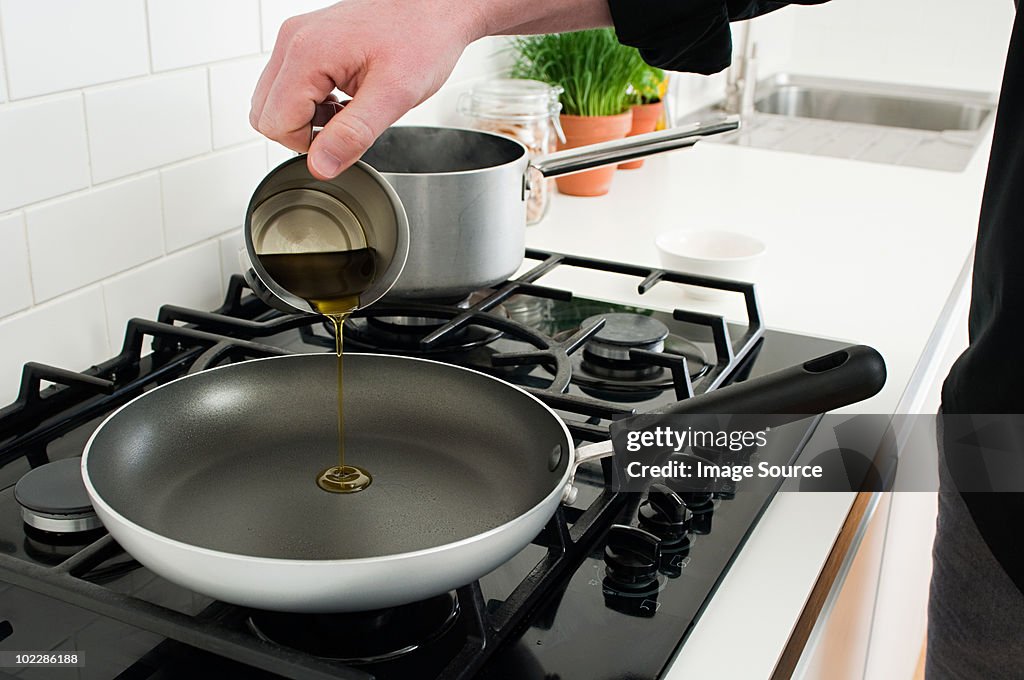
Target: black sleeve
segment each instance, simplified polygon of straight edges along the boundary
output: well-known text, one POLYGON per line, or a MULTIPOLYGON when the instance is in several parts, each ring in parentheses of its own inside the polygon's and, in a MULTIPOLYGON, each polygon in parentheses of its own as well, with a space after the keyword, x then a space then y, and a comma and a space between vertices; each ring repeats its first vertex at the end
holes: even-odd
POLYGON ((651 64, 668 70, 708 74, 717 73, 730 65, 732 51, 730 21, 747 19, 776 10, 790 4, 819 4, 827 0, 794 0, 790 2, 755 0, 608 0, 617 36, 620 42, 638 48, 644 60, 651 64))

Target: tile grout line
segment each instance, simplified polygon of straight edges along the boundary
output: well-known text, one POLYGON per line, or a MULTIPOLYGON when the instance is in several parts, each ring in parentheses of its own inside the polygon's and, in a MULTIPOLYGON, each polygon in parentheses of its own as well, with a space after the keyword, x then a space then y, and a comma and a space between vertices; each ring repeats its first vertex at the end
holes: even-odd
POLYGON ((28 269, 29 288, 32 301, 28 308, 24 311, 30 310, 36 306, 36 299, 35 284, 32 272, 32 264, 31 249, 29 241, 28 228, 28 220, 26 212, 23 209, 20 213, 20 218, 25 244, 25 256, 27 261, 28 269))
POLYGON ((3 64, 3 82, 5 89, 6 98, 8 102, 12 101, 10 77, 9 59, 7 57, 5 44, 6 45, 7 41, 3 39, 4 32, 3 25, 2 11, 0 11, 0 60, 3 64))
POLYGON ((152 40, 150 24, 149 0, 143 0, 144 17, 146 30, 146 45, 147 49, 148 75, 154 74, 153 61, 153 55, 152 40))
POLYGON ((98 282, 99 287, 101 304, 103 308, 103 333, 106 339, 106 343, 109 351, 113 354, 117 354, 118 348, 113 347, 112 338, 110 332, 110 315, 107 300, 107 292, 106 288, 107 278, 98 282))
POLYGON ((93 167, 93 153, 92 136, 89 131, 88 112, 85 92, 83 88, 80 92, 79 98, 81 103, 85 132, 87 152, 87 164, 89 179, 89 185, 86 190, 91 191, 96 185, 93 167))
POLYGON ((164 175, 163 168, 157 172, 157 178, 159 190, 158 192, 160 223, 161 244, 162 252, 161 257, 167 257, 168 253, 167 236, 167 217, 165 213, 166 205, 164 183, 164 175))
POLYGON ((204 69, 206 78, 207 102, 209 117, 208 133, 209 135, 209 147, 211 151, 216 150, 214 135, 214 112, 212 92, 212 69, 208 66, 204 69))

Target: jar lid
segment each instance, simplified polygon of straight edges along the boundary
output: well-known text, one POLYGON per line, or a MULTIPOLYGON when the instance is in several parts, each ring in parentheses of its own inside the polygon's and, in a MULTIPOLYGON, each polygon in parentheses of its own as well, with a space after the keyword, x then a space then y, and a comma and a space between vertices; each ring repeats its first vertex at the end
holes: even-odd
POLYGON ((475 84, 467 96, 460 99, 459 107, 460 113, 477 118, 511 120, 540 120, 557 116, 561 110, 559 98, 563 90, 560 86, 553 86, 539 81, 522 79, 495 79, 475 84))

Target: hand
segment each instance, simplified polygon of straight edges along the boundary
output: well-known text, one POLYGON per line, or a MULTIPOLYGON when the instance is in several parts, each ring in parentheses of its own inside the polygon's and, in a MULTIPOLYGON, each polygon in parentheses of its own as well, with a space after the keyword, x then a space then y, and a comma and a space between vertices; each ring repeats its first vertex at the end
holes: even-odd
POLYGON ((335 5, 287 20, 282 26, 270 59, 258 83, 252 99, 250 122, 260 133, 296 151, 309 151, 309 171, 318 178, 329 180, 354 163, 382 132, 410 109, 427 99, 447 80, 466 45, 481 34, 469 4, 446 1, 416 2, 398 0, 346 0, 335 5), (328 100, 335 87, 352 97, 352 101, 329 121, 310 147, 310 123, 317 104, 328 100))
POLYGON ((607 0, 344 0, 336 5, 287 20, 281 28, 272 54, 253 95, 250 122, 256 130, 296 151, 309 151, 308 166, 313 176, 329 180, 354 163, 383 131, 411 109, 435 93, 448 78, 465 47, 474 40, 489 35, 565 31, 611 25, 607 0), (331 100, 335 87, 351 96, 353 101, 333 117, 310 146, 310 124, 318 104, 331 100))

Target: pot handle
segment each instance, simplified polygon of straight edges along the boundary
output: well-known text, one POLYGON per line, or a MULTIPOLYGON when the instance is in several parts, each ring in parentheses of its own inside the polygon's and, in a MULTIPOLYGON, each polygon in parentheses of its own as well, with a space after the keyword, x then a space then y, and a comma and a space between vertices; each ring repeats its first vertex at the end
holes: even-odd
POLYGON ((707 121, 582 147, 560 151, 532 161, 531 165, 546 177, 554 177, 581 172, 595 168, 624 162, 664 152, 688 147, 708 136, 735 131, 741 125, 738 117, 732 116, 713 121, 707 121))
POLYGON ((706 394, 678 402, 652 413, 676 415, 702 414, 774 414, 775 418, 768 424, 785 424, 813 414, 823 413, 864 400, 878 393, 885 384, 887 375, 884 359, 878 351, 866 345, 854 345, 803 363, 756 378, 726 386, 706 394))
MULTIPOLYGON (((763 425, 775 427, 862 401, 877 394, 885 384, 887 375, 884 359, 878 351, 864 344, 848 347, 818 358, 756 378, 737 383, 675 403, 663 409, 652 411, 652 415, 738 414, 767 415, 763 425)), ((563 494, 563 502, 571 504, 575 499, 574 475, 579 464, 613 455, 611 440, 577 447, 572 464, 573 468, 563 494)))

